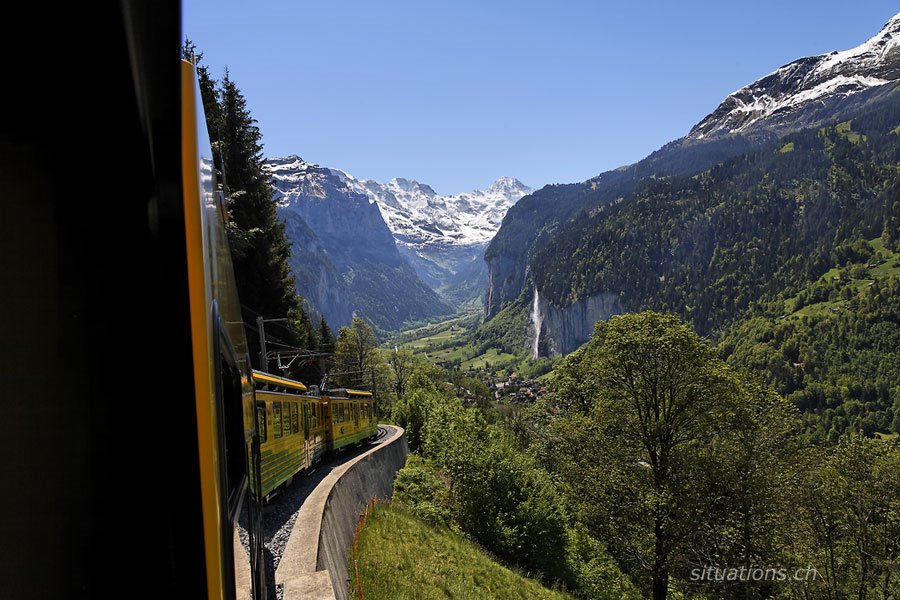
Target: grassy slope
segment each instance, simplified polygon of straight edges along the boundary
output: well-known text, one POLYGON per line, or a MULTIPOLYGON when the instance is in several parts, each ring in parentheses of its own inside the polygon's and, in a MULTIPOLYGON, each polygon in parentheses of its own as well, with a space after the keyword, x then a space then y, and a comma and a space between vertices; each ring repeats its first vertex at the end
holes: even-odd
MULTIPOLYGON (((446 530, 437 530, 397 507, 388 505, 378 505, 370 516, 359 540, 359 570, 365 600, 397 600, 410 599, 423 600, 453 598, 461 600, 502 599, 567 599, 567 595, 546 589, 539 584, 493 561, 475 546, 460 536, 446 530)), ((356 597, 353 571, 350 567, 351 597, 356 597)))

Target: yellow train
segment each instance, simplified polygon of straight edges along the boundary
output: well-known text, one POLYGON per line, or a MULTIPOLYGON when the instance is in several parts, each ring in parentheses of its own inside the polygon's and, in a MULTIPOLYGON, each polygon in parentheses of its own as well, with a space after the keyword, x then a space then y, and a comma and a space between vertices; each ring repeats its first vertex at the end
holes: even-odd
POLYGON ((260 439, 261 479, 262 496, 269 497, 283 484, 289 484, 293 477, 320 461, 327 452, 362 442, 377 435, 377 424, 374 399, 371 392, 345 389, 330 390, 324 394, 312 393, 300 382, 253 370, 254 395, 257 419, 256 429, 260 439))
POLYGON ((178 60, 183 39, 178 2, 123 2, 71 3, 48 9, 35 4, 22 7, 21 23, 41 23, 41 42, 23 50, 15 36, 3 36, 6 118, 0 124, 0 281, 4 281, 0 328, 4 337, 0 398, 2 402, 3 507, 0 532, 6 551, 0 564, 5 598, 93 598, 110 597, 264 599, 269 589, 262 533, 263 497, 330 451, 375 435, 375 400, 368 392, 337 390, 315 395, 301 383, 250 370, 225 229, 225 213, 217 188, 194 67, 178 60))

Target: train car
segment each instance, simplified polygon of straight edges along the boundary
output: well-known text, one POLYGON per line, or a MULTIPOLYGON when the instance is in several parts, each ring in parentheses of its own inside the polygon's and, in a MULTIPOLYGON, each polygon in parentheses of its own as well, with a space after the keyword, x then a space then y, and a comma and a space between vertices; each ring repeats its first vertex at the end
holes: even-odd
POLYGON ((193 66, 180 61, 182 37, 178 2, 124 2, 22 6, 10 28, 39 23, 40 41, 24 50, 19 36, 2 35, 5 115, 0 127, 0 244, 4 348, 0 396, 3 400, 2 479, 0 534, 5 550, 0 570, 5 598, 94 598, 117 597, 238 599, 267 597, 261 531, 261 481, 254 481, 260 461, 251 376, 232 279, 223 219, 193 66))
POLYGON ((261 476, 262 496, 269 497, 282 485, 289 484, 295 475, 309 468, 321 459, 326 451, 326 426, 322 398, 308 394, 306 386, 300 382, 258 371, 253 371, 257 425, 260 440, 261 476))
POLYGON ((327 442, 329 450, 336 450, 375 437, 377 433, 377 421, 374 396, 371 392, 349 389, 335 389, 323 392, 322 397, 325 402, 325 414, 328 421, 327 442))

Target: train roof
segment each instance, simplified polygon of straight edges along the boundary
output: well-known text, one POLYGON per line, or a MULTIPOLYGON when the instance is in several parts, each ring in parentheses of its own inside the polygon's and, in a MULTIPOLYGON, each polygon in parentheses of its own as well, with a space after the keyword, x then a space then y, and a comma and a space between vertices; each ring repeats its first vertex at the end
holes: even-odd
POLYGON ((372 397, 372 392, 362 390, 358 390, 343 388, 336 389, 330 389, 322 393, 322 396, 331 397, 358 397, 365 398, 372 397))
POLYGON ((252 371, 254 384, 261 384, 269 386, 283 387, 289 389, 303 392, 307 391, 308 388, 301 382, 278 376, 256 370, 252 371))

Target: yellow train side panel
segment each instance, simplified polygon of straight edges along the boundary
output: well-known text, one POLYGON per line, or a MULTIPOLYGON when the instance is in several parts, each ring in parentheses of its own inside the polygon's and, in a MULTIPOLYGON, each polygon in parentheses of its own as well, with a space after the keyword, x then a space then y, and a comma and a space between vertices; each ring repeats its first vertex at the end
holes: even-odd
POLYGON ((182 169, 184 185, 184 201, 193 362, 195 375, 194 390, 196 407, 202 508, 208 590, 211 598, 222 598, 224 577, 219 552, 221 541, 219 526, 222 518, 219 502, 220 492, 219 471, 215 449, 217 442, 215 427, 215 404, 213 374, 210 367, 213 350, 210 329, 210 312, 211 294, 206 279, 207 247, 204 241, 204 225, 200 195, 198 150, 195 132, 197 127, 195 109, 196 83, 194 77, 194 66, 182 60, 182 169))

